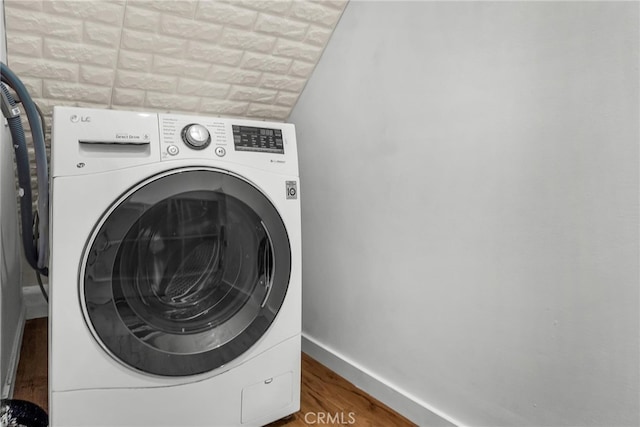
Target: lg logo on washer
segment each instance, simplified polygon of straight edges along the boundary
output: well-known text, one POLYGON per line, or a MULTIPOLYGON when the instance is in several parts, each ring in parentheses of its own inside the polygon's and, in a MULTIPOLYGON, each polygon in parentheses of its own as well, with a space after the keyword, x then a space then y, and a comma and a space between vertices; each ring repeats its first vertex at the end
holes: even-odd
POLYGON ((89 116, 83 116, 73 115, 69 118, 72 123, 85 122, 91 122, 91 117, 89 116))

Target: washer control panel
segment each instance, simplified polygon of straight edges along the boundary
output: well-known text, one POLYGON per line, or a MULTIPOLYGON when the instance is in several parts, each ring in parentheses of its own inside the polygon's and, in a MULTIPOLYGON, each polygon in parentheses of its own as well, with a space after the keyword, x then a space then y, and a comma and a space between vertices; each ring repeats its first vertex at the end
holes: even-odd
POLYGON ((231 161, 270 169, 287 170, 297 163, 297 152, 295 144, 295 129, 292 124, 254 120, 166 114, 158 114, 160 138, 160 150, 161 160, 200 159, 231 161))
MULTIPOLYGON (((298 165, 295 129, 294 124, 251 119, 212 117, 196 115, 128 111, 56 106, 54 110, 52 138, 56 139, 56 144, 52 149, 51 177, 84 175, 112 170, 164 162, 221 167, 248 168, 258 169, 285 175, 298 176, 298 165)), ((287 188, 288 194, 296 192, 295 188, 287 188)))

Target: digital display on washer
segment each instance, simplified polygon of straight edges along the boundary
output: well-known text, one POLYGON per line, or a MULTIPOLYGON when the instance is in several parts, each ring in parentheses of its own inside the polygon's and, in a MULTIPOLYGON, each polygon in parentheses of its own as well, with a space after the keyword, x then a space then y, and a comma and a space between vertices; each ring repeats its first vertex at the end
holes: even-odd
POLYGON ((232 125, 233 131, 235 151, 246 151, 284 154, 283 138, 281 129, 261 128, 236 125, 232 125))

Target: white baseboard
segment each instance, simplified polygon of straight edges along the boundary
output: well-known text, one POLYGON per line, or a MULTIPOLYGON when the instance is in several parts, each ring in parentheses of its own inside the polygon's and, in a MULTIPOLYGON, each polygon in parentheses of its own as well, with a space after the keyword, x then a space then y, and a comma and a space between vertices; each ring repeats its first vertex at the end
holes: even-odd
MULTIPOLYGON (((48 316, 48 304, 45 300, 38 285, 29 286, 23 287, 23 299, 26 310, 26 320, 37 318, 46 317, 48 316)), ((47 283, 44 286, 47 293, 49 292, 47 283)))
POLYGON ((18 327, 13 341, 9 363, 8 376, 1 385, 2 390, 0 394, 1 398, 11 398, 13 394, 19 361, 25 321, 25 307, 22 308, 18 321, 18 327))
POLYGON ((421 427, 441 426, 463 426, 458 421, 440 411, 412 396, 403 390, 364 368, 309 336, 303 332, 302 337, 302 350, 310 356, 329 368, 372 396, 385 404, 421 427))

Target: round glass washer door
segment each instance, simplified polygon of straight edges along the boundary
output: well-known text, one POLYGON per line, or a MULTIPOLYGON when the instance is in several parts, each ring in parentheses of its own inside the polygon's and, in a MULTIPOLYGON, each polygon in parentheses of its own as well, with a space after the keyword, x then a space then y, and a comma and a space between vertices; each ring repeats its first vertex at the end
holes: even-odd
POLYGON ((87 245, 80 273, 80 290, 84 313, 92 331, 102 347, 123 364, 143 372, 164 376, 189 376, 213 370, 238 357, 260 339, 272 323, 284 300, 289 282, 291 263, 290 245, 286 229, 276 209, 261 191, 244 179, 216 169, 188 168, 167 172, 144 181, 125 194, 101 219, 87 245))

